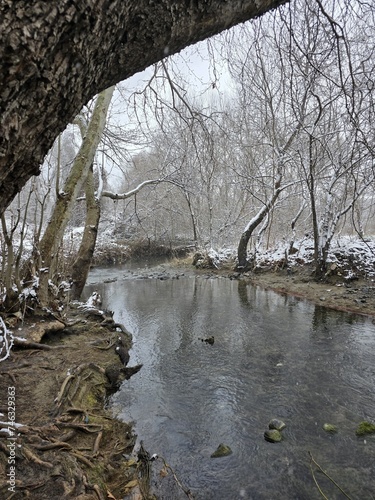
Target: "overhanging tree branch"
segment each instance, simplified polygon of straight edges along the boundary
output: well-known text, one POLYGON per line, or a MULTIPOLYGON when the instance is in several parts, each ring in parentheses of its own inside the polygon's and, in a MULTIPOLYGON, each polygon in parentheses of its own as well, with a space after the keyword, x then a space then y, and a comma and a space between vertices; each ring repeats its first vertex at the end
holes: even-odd
POLYGON ((129 77, 171 54, 237 24, 258 16, 288 1, 284 0, 252 0, 236 1, 207 0, 187 3, 181 0, 175 1, 151 2, 147 0, 59 0, 20 2, 4 0, 0 3, 0 72, 1 76, 0 85, 0 214, 30 177, 39 173, 40 164, 57 136, 92 97, 103 90, 129 77))

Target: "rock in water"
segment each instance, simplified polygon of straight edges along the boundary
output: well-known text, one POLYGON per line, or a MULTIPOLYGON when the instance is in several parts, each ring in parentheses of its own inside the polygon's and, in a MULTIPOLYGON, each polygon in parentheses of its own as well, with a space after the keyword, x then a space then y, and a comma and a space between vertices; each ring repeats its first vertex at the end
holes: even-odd
POLYGON ((323 428, 326 432, 331 433, 337 433, 338 430, 336 426, 332 424, 326 423, 323 426, 323 428))
POLYGON ((211 458, 218 458, 227 456, 233 453, 230 447, 229 446, 222 443, 217 447, 217 448, 214 453, 211 454, 211 458))
POLYGON ((110 383, 112 389, 118 389, 121 383, 120 378, 121 368, 115 365, 110 365, 105 369, 105 373, 110 383))
POLYGON ((264 434, 264 437, 266 441, 274 443, 279 442, 282 440, 282 436, 279 430, 275 429, 268 429, 270 430, 266 430, 264 434))
POLYGON ((367 421, 362 421, 358 426, 356 431, 356 435, 358 436, 362 436, 367 434, 371 434, 375 433, 375 424, 372 423, 367 421))
POLYGON ((128 364, 130 357, 127 349, 122 345, 118 345, 116 348, 116 353, 118 354, 123 365, 125 366, 128 364))
POLYGON ((286 426, 286 424, 282 421, 278 419, 272 419, 269 423, 268 425, 269 429, 274 429, 280 431, 282 431, 286 426))

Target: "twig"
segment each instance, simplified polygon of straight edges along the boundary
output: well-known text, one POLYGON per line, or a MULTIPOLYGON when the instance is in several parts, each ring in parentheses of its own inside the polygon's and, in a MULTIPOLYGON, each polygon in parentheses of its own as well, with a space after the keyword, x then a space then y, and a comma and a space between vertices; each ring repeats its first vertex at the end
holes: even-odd
POLYGON ((179 480, 176 474, 172 468, 166 461, 163 457, 160 457, 163 462, 165 467, 170 470, 177 484, 182 490, 185 493, 189 500, 194 500, 194 497, 190 491, 190 490, 185 488, 179 480))
POLYGON ((312 460, 310 460, 310 468, 312 475, 314 481, 319 492, 325 500, 329 500, 325 495, 321 489, 319 484, 315 476, 315 474, 312 465, 312 460))
MULTIPOLYGON (((312 455, 310 451, 308 451, 311 460, 310 463, 310 467, 312 471, 311 463, 314 463, 315 466, 332 482, 340 491, 347 499, 352 500, 350 496, 344 492, 342 488, 329 476, 315 460, 312 455)), ((323 496, 325 498, 326 498, 319 487, 315 478, 315 477, 313 472, 313 477, 315 482, 317 485, 320 492, 323 496)))

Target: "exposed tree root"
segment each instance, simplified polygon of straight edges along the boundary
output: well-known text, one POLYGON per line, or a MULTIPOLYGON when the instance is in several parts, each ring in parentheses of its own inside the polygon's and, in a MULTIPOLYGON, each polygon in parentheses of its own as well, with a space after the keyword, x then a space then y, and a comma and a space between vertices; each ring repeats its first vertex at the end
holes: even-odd
POLYGON ((29 460, 31 460, 42 467, 53 468, 53 464, 42 460, 30 450, 30 448, 26 446, 24 446, 22 452, 25 457, 29 460))
MULTIPOLYGON (((81 500, 104 500, 108 498, 122 498, 128 490, 125 486, 137 477, 137 466, 128 464, 129 460, 123 455, 131 454, 136 440, 130 426, 113 418, 110 412, 105 409, 107 391, 112 388, 112 382, 107 376, 107 367, 111 365, 118 376, 115 381, 126 379, 130 372, 124 372, 114 348, 120 334, 111 326, 98 325, 103 319, 102 315, 90 313, 95 320, 78 321, 73 329, 69 325, 69 333, 75 333, 64 338, 65 350, 43 344, 31 363, 27 361, 29 352, 21 349, 12 353, 12 358, 2 363, 0 375, 5 381, 2 386, 15 385, 17 393, 17 421, 27 425, 17 428, 17 446, 16 455, 17 475, 13 500, 20 500, 25 497, 36 498, 75 498, 81 500), (95 348, 105 338, 109 339, 108 349, 99 350, 95 348), (54 371, 46 374, 46 369, 54 371), (33 368, 26 371, 20 368, 33 368)), ((8 467, 9 450, 6 445, 7 433, 3 432, 0 436, 0 475, 5 478, 8 467)), ((0 498, 8 498, 7 481, 0 483, 0 498)), ((57 342, 52 335, 48 341, 57 342)), ((136 366, 134 373, 140 368, 136 366)))

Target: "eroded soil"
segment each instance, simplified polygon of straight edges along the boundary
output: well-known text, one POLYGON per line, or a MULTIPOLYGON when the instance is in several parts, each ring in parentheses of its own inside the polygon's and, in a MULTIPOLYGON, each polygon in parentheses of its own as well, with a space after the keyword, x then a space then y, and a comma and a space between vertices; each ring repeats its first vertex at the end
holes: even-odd
POLYGON ((130 498, 148 498, 147 491, 140 492, 144 486, 139 478, 141 464, 133 452, 135 437, 129 425, 116 419, 106 408, 106 398, 124 378, 128 378, 140 368, 124 368, 114 349, 120 335, 128 349, 130 345, 129 336, 114 325, 113 320, 96 312, 71 310, 68 316, 68 327, 54 318, 34 318, 22 325, 14 318, 12 328, 14 335, 25 338, 29 347, 14 346, 10 358, 0 364, 1 397, 0 402, 1 421, 8 421, 8 394, 15 393, 15 422, 23 425, 17 428, 2 424, 3 429, 10 428, 12 435, 4 429, 0 434, 0 498, 9 499, 30 498, 40 500, 63 499, 96 500, 124 498, 128 493, 130 498))

